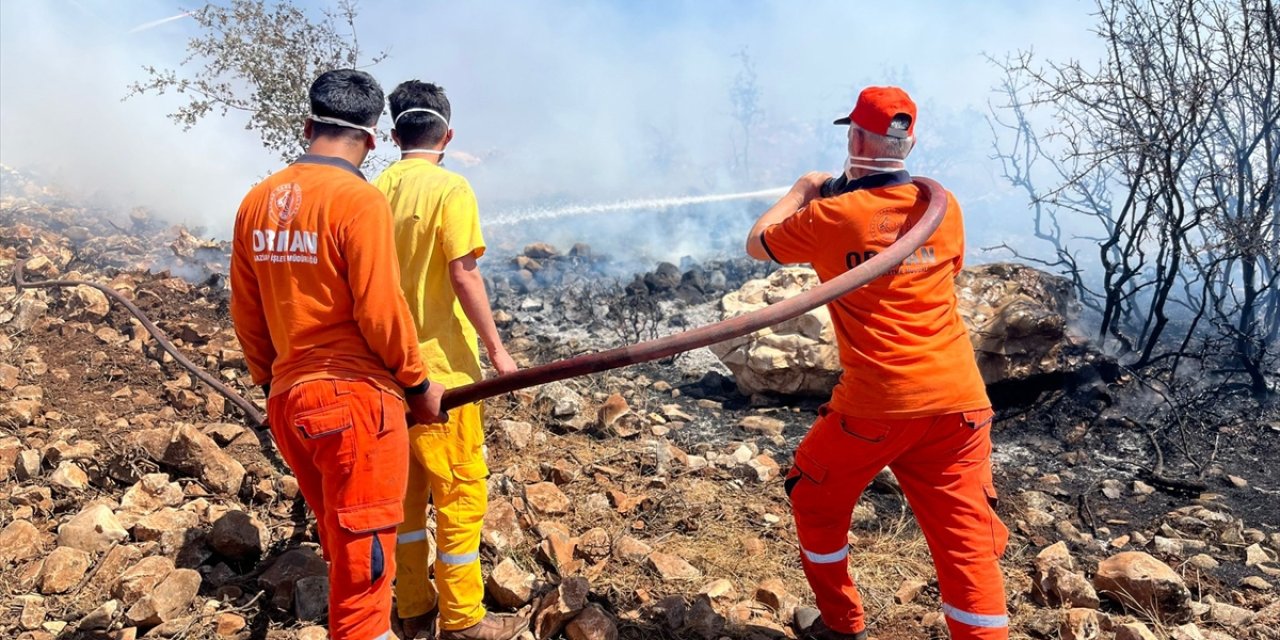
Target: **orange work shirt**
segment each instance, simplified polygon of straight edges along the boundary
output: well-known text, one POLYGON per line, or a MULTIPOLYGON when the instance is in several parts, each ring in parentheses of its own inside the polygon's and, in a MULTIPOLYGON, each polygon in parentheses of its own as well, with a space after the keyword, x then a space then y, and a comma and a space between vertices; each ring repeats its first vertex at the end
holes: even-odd
MULTIPOLYGON (((988 408, 990 404, 960 312, 953 280, 963 267, 964 241, 962 213, 955 197, 948 193, 948 207, 940 227, 916 253, 885 275, 828 305, 835 330, 843 372, 829 405, 836 411, 853 417, 906 419, 988 408)), ((851 189, 837 196, 816 199, 784 221, 765 230, 761 239, 773 260, 785 264, 810 263, 824 283, 883 251, 922 217, 928 203, 905 171, 870 175, 850 184, 851 189)))
POLYGON ((271 384, 273 396, 299 383, 320 379, 368 380, 396 394, 427 379, 418 348, 415 327, 401 289, 389 206, 383 194, 367 182, 356 167, 342 159, 309 154, 255 186, 244 198, 236 217, 231 259, 232 319, 255 384, 271 384))

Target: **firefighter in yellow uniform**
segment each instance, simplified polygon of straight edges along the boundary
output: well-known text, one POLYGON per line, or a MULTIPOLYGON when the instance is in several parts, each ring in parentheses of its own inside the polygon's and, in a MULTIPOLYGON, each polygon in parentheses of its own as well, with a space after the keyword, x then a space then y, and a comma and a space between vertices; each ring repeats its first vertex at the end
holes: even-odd
MULTIPOLYGON (((388 198, 393 212, 396 248, 401 270, 401 286, 415 321, 422 359, 432 379, 451 389, 482 379, 477 341, 484 342, 491 362, 500 374, 512 373, 517 368, 499 339, 476 260, 485 250, 474 193, 465 178, 440 166, 446 147, 453 135, 450 104, 439 86, 414 80, 402 83, 389 95, 394 137, 403 158, 390 166, 373 182, 388 198)), ((528 626, 521 617, 489 614, 482 603, 484 590, 479 553, 482 524, 487 505, 487 466, 484 458, 481 404, 475 403, 451 409, 446 424, 414 425, 409 432, 411 453, 404 521, 398 530, 396 595, 407 638, 430 638, 438 619, 441 640, 511 640, 528 626), (437 523, 434 585, 428 563, 427 502, 434 503, 437 523)))

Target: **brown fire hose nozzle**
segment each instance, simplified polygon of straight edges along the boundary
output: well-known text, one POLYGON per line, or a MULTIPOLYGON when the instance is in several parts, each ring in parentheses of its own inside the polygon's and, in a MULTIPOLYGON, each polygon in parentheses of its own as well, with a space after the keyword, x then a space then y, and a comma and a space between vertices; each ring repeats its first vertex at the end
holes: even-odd
POLYGON ((595 353, 587 354, 534 367, 449 390, 444 395, 442 404, 445 410, 524 388, 654 360, 742 336, 796 317, 847 294, 883 275, 915 253, 933 234, 941 223, 947 208, 947 193, 940 184, 930 178, 913 177, 928 205, 920 220, 884 251, 830 281, 786 300, 740 316, 654 340, 595 353))

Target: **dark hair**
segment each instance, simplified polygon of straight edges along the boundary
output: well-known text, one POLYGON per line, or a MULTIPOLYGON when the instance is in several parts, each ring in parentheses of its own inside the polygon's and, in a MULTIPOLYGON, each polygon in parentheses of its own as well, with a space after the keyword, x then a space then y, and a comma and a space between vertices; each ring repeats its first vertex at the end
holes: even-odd
MULTIPOLYGON (((314 115, 341 119, 358 125, 375 126, 382 112, 384 96, 382 89, 374 78, 366 72, 350 69, 339 69, 323 73, 312 84, 309 91, 310 107, 314 115)), ((313 131, 318 135, 347 137, 363 140, 366 134, 358 130, 313 121, 313 131)))
POLYGON ((399 84, 388 97, 395 130, 403 146, 408 148, 434 145, 444 138, 448 130, 448 125, 430 113, 420 112, 407 113, 403 118, 396 119, 403 111, 414 108, 424 108, 431 109, 441 114, 446 121, 451 121, 451 106, 443 88, 437 85, 416 80, 410 80, 399 84))

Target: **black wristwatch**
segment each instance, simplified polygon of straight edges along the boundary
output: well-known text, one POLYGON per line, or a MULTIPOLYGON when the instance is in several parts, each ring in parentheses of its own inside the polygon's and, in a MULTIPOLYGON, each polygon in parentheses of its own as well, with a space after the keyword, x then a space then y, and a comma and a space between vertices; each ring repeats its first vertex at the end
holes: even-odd
POLYGON ((430 387, 431 383, 430 379, 426 379, 421 383, 404 389, 406 396, 412 396, 425 395, 430 387))

